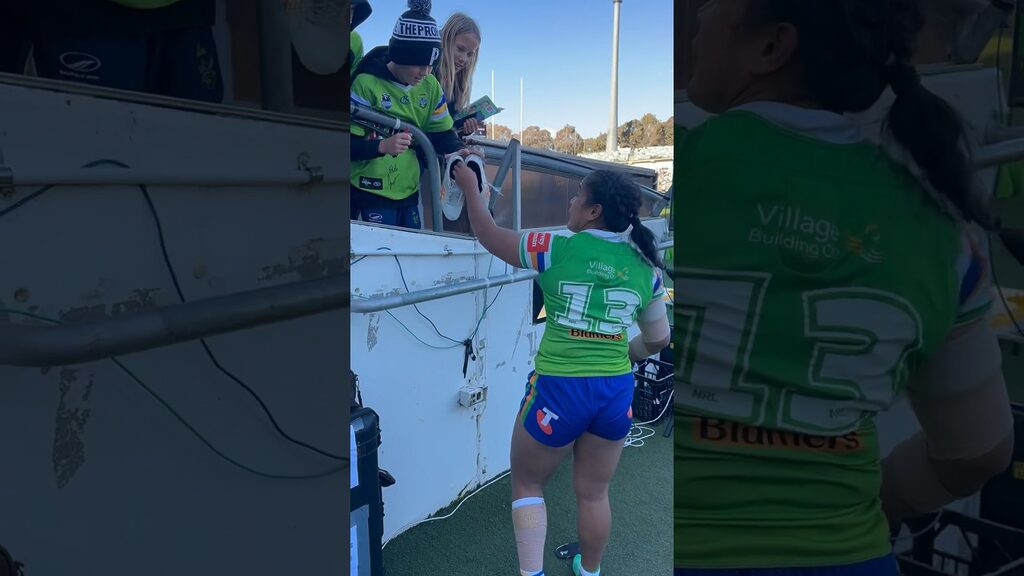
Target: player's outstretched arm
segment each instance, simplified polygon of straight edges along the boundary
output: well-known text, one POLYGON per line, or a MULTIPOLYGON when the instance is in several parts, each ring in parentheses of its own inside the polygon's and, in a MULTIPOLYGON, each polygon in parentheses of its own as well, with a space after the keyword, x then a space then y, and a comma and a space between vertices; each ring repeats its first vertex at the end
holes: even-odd
POLYGON ((882 505, 891 525, 899 525, 904 519, 933 512, 957 500, 975 493, 990 479, 1008 466, 1013 450, 1013 419, 1001 366, 1001 356, 995 334, 987 320, 980 320, 955 330, 941 347, 916 374, 907 391, 910 402, 921 426, 920 432, 898 446, 882 462, 882 505))

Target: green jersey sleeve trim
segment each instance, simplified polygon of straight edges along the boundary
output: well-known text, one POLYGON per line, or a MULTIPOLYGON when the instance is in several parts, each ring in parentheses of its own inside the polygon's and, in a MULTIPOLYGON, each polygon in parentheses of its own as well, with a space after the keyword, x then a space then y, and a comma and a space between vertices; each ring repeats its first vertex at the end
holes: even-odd
POLYGON ((667 294, 664 286, 662 273, 660 269, 653 268, 652 300, 662 298, 667 294))
POLYGON ((987 240, 975 237, 970 231, 966 230, 961 233, 961 247, 956 263, 956 268, 959 291, 958 308, 954 324, 958 326, 974 321, 988 313, 993 304, 993 297, 991 271, 991 264, 983 254, 980 244, 987 240))

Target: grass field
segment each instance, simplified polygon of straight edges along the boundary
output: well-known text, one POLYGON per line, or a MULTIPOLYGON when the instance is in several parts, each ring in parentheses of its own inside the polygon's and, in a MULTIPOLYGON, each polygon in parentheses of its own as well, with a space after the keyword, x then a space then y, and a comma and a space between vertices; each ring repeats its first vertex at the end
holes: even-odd
MULTIPOLYGON (((452 517, 414 527, 391 541, 384 550, 385 571, 390 576, 436 575, 453 576, 514 576, 519 573, 510 510, 511 490, 509 477, 505 477, 470 498, 452 517)), ((610 490, 613 521, 612 533, 601 568, 602 576, 646 574, 670 574, 672 561, 672 441, 662 436, 666 424, 660 424, 655 435, 646 439, 642 447, 626 447, 610 490)), ((556 473, 545 491, 548 519, 545 570, 547 576, 572 574, 569 563, 556 558, 552 552, 557 545, 576 540, 575 503, 571 485, 571 461, 567 460, 556 473)), ((451 509, 444 509, 436 515, 446 515, 451 509)))

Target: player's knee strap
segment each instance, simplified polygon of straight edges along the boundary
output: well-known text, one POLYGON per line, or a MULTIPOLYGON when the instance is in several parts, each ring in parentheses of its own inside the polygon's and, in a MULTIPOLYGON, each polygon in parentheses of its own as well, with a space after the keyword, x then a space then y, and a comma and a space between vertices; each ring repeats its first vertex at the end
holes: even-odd
POLYGON ((546 510, 543 497, 528 497, 512 501, 512 517, 521 571, 529 574, 534 573, 543 569, 544 546, 547 525, 546 510))

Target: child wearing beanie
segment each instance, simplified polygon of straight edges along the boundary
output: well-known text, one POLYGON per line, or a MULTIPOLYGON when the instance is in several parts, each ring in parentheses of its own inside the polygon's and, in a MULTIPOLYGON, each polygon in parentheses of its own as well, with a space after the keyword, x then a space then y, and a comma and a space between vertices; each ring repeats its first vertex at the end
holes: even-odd
MULTIPOLYGON (((408 0, 409 9, 397 21, 388 46, 375 47, 361 60, 353 74, 350 99, 355 103, 398 118, 419 128, 427 134, 437 153, 448 154, 462 150, 465 146, 454 130, 445 97, 438 81, 430 72, 441 56, 441 42, 436 21, 430 16, 431 0, 408 0)), ((412 141, 409 133, 397 133, 385 139, 360 125, 353 124, 351 147, 351 217, 371 222, 418 229, 422 227, 418 209, 419 199, 420 165, 414 150, 410 149, 412 141)))

